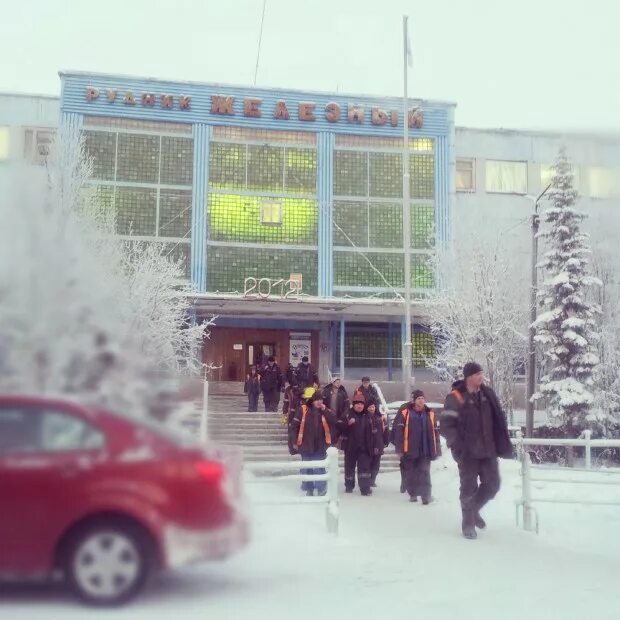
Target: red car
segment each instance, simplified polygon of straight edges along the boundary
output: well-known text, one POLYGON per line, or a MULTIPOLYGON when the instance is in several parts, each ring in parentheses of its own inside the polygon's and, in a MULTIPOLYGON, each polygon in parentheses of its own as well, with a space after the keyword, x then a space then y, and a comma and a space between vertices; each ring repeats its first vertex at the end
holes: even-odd
POLYGON ((248 529, 241 501, 240 462, 224 464, 224 456, 187 443, 186 438, 173 436, 163 426, 61 400, 0 395, 0 575, 14 579, 62 575, 82 601, 100 605, 124 603, 137 593, 153 569, 174 567, 201 560, 226 557, 247 543, 248 529))

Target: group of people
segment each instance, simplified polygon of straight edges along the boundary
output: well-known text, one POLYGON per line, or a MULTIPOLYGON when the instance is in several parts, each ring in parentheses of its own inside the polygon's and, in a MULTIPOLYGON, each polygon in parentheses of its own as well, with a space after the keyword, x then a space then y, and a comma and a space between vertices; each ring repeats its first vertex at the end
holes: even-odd
MULTIPOLYGON (((380 411, 378 393, 366 375, 350 399, 339 378, 321 389, 316 374, 305 357, 297 368, 290 367, 280 381, 286 382, 282 423, 287 424, 290 454, 300 454, 303 461, 319 461, 325 459, 328 446, 336 446, 345 453, 345 491, 352 494, 357 483, 362 496, 371 496, 380 470, 381 456, 391 442, 400 458, 401 493, 407 493, 411 502, 432 503, 431 462, 441 455, 440 433, 458 465, 460 479, 461 527, 464 538, 477 538, 477 530, 487 526, 480 513, 484 505, 498 493, 500 486, 498 458, 512 458, 513 452, 505 415, 497 397, 491 388, 485 385, 482 366, 474 362, 465 363, 462 379, 453 384, 440 416, 427 404, 423 390, 414 390, 409 401, 400 405, 390 429, 386 416, 380 411)), ((271 358, 267 369, 263 369, 255 380, 264 394, 266 411, 277 411, 278 402, 269 390, 270 382, 266 394, 263 385, 264 377, 274 373, 271 358)), ((304 481, 301 486, 308 496, 326 494, 326 482, 304 481)), ((303 469, 308 474, 325 473, 322 469, 303 469)))

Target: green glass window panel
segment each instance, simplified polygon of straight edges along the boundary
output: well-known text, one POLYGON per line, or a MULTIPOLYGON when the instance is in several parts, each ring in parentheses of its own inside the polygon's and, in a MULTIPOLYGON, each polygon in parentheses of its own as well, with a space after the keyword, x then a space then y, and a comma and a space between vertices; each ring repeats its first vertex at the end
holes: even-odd
POLYGON ((370 238, 370 247, 395 248, 403 248, 402 211, 402 204, 378 203, 370 203, 370 210, 369 228, 370 238))
POLYGON ((193 140, 190 138, 186 138, 162 136, 161 143, 161 174, 160 181, 162 184, 183 185, 191 185, 193 173, 193 140))
POLYGON ((411 257, 411 273, 412 287, 417 288, 433 288, 435 285, 435 278, 434 269, 432 264, 431 257, 425 254, 413 254, 411 257))
POLYGON ((291 273, 301 273, 303 277, 303 294, 317 295, 318 260, 316 251, 273 249, 269 248, 209 246, 207 253, 207 266, 208 282, 207 287, 209 291, 230 292, 243 292, 245 277, 280 279, 289 280, 291 273))
POLYGON ((368 154, 364 152, 337 150, 334 153, 334 195, 339 196, 368 196, 368 154))
POLYGON ((282 198, 283 214, 282 224, 278 225, 261 224, 260 213, 261 197, 230 194, 210 194, 208 205, 208 222, 209 239, 217 241, 244 242, 279 243, 309 245, 316 245, 318 238, 318 207, 316 201, 302 198, 282 198))
POLYGON ((282 192, 284 188, 284 166, 283 168, 284 149, 280 147, 263 146, 249 145, 248 150, 247 175, 247 189, 250 190, 272 192, 282 192))
POLYGON ((91 158, 93 167, 92 178, 97 179, 112 181, 114 180, 115 170, 116 144, 116 134, 108 132, 94 131, 84 131, 84 144, 86 155, 91 158))
POLYGON ((286 148, 286 173, 285 180, 286 190, 292 193, 305 193, 316 194, 316 179, 317 169, 316 150, 312 149, 286 148))
POLYGON ((117 181, 144 183, 157 183, 159 178, 159 136, 118 133, 118 150, 117 181))
POLYGON ((246 146, 235 144, 211 143, 210 148, 209 179, 209 187, 217 189, 229 189, 236 190, 245 189, 246 183, 246 146))
POLYGON ((404 282, 404 258, 402 254, 387 254, 366 252, 365 256, 369 259, 373 266, 358 252, 334 252, 334 286, 365 286, 384 287, 389 286, 402 287, 404 282), (376 272, 378 271, 382 274, 383 278, 376 272))
POLYGON ((98 186, 89 188, 93 193, 91 194, 95 203, 100 210, 105 213, 114 213, 115 207, 115 196, 114 187, 105 185, 98 185, 98 186))
POLYGON ((335 201, 333 211, 333 240, 335 246, 348 247, 368 247, 368 208, 366 202, 335 201))
POLYGON ((412 155, 410 159, 410 187, 411 199, 433 199, 435 186, 435 160, 433 155, 412 155))
POLYGON ((171 190, 161 189, 160 194, 159 217, 159 236, 166 237, 184 237, 189 236, 191 226, 192 192, 189 190, 171 190))
POLYGON ((414 366, 419 368, 427 366, 436 356, 436 345, 434 337, 431 333, 419 331, 414 331, 412 338, 413 349, 412 354, 414 366))
POLYGON ((136 188, 118 187, 116 191, 116 229, 119 234, 148 235, 155 235, 156 229, 156 192, 150 189, 136 188))
POLYGON ((370 168, 370 178, 369 191, 371 197, 383 197, 387 198, 396 197, 402 197, 403 172, 402 167, 402 156, 397 153, 370 153, 369 170, 370 168))
POLYGON ((435 213, 433 205, 412 205, 411 210, 411 247, 415 249, 429 249, 434 247, 435 243, 435 213))

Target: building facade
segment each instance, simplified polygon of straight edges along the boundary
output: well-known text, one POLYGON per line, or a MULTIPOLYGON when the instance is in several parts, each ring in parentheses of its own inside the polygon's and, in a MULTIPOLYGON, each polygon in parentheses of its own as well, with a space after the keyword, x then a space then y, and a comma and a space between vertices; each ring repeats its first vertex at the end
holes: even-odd
POLYGON ((48 151, 56 133, 58 125, 60 104, 58 97, 32 95, 15 93, 0 93, 0 200, 6 199, 13 194, 13 185, 19 177, 18 168, 23 165, 40 167, 43 175, 43 169, 48 151))
MULTIPOLYGON (((80 129, 94 166, 93 181, 101 201, 115 211, 118 233, 165 246, 182 264, 196 291, 196 316, 218 315, 217 322, 205 350, 205 359, 218 364, 217 379, 241 380, 250 365, 273 353, 284 367, 308 353, 324 380, 332 373, 379 371, 387 378, 398 378, 400 367, 402 299, 404 275, 402 180, 403 120, 402 100, 192 83, 177 83, 106 75, 62 73, 61 122, 80 129)), ((411 245, 410 252, 412 285, 415 298, 414 361, 419 367, 434 350, 433 340, 424 326, 423 297, 436 284, 431 259, 435 246, 449 242, 454 180, 454 129, 452 104, 411 100, 409 114, 411 245)))

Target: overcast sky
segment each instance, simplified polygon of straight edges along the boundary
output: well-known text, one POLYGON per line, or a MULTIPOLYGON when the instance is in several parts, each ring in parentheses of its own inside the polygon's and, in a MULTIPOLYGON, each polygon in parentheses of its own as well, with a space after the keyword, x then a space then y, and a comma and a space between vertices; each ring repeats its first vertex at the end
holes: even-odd
MULTIPOLYGON (((402 14, 409 14, 414 66, 410 76, 410 96, 448 100, 458 103, 456 122, 461 126, 620 131, 620 2, 614 0, 428 0, 421 2, 401 0, 267 0, 257 84, 264 86, 381 95, 402 95, 402 14)), ((12 91, 59 94, 58 70, 67 69, 246 85, 253 84, 263 0, 15 0, 3 0, 0 19, 0 91, 12 91)))

